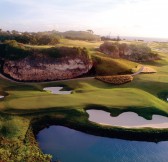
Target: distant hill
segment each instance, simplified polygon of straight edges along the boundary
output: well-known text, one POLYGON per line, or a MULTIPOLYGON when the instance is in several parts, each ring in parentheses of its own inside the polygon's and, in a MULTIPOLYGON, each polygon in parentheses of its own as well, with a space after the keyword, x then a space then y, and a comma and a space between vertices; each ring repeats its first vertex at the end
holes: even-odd
POLYGON ((70 39, 77 40, 81 40, 96 41, 100 41, 101 39, 101 37, 92 33, 88 31, 68 31, 64 32, 58 32, 57 34, 62 36, 63 37, 70 39))

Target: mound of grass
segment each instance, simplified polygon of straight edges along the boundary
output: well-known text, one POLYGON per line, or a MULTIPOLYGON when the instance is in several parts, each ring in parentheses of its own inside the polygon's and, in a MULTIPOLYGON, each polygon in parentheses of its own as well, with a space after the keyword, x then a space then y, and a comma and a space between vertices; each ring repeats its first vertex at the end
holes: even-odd
POLYGON ((97 75, 102 75, 106 76, 107 75, 124 74, 128 74, 132 73, 132 68, 135 68, 137 65, 138 64, 127 60, 121 59, 114 59, 110 57, 106 56, 105 57, 102 53, 101 55, 97 54, 96 55, 92 55, 92 58, 94 65, 95 70, 97 75))
POLYGON ((79 40, 85 40, 94 41, 101 40, 100 36, 94 34, 87 31, 69 31, 65 32, 59 34, 66 38, 70 39, 79 40))
POLYGON ((130 82, 134 79, 133 78, 131 75, 116 75, 112 76, 98 76, 95 78, 104 82, 113 84, 118 85, 130 82))

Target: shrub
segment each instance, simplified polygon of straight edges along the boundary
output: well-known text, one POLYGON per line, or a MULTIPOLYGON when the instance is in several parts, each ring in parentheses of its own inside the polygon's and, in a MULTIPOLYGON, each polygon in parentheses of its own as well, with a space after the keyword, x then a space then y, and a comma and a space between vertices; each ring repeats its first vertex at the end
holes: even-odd
POLYGON ((127 59, 133 61, 141 62, 157 60, 160 59, 158 55, 158 54, 153 52, 150 47, 146 46, 148 45, 144 43, 142 44, 129 44, 123 43, 121 44, 107 41, 100 45, 100 51, 104 53, 109 55, 114 58, 122 58, 127 59))
POLYGON ((11 120, 9 121, 4 122, 1 126, 0 133, 0 134, 5 137, 9 137, 9 138, 13 137, 17 134, 18 130, 17 124, 11 120))
POLYGON ((101 46, 100 44, 100 48, 99 48, 102 53, 103 51, 103 53, 111 55, 113 58, 118 58, 119 56, 119 48, 117 43, 108 42, 104 42, 101 46))

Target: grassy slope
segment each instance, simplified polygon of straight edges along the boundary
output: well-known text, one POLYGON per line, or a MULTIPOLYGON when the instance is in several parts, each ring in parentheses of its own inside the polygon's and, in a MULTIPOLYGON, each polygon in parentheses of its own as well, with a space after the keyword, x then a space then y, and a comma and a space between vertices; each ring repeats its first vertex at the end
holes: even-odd
POLYGON ((120 59, 114 59, 106 55, 99 52, 91 51, 91 53, 92 59, 95 65, 93 66, 95 66, 95 70, 98 75, 109 75, 125 73, 131 73, 133 68, 134 68, 139 64, 128 60, 120 59))

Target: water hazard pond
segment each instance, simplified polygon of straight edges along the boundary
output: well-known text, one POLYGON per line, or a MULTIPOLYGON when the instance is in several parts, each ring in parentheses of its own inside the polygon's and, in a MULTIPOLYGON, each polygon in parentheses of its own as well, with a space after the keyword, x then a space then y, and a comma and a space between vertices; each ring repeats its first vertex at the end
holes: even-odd
POLYGON ((125 140, 109 138, 95 136, 83 133, 66 127, 60 126, 51 126, 42 130, 38 133, 37 138, 39 145, 43 152, 53 155, 53 160, 59 160, 62 162, 168 162, 168 141, 161 142, 157 143, 151 142, 142 142, 125 140))

